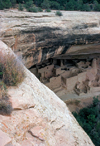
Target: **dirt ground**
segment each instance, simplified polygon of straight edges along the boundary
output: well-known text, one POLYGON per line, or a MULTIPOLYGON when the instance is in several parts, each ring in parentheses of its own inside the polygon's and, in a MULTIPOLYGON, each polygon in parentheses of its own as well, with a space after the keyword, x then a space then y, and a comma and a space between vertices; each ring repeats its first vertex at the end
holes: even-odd
MULTIPOLYGON (((93 97, 88 97, 90 98, 78 99, 74 99, 65 101, 66 104, 70 111, 73 112, 74 111, 79 112, 79 110, 85 107, 87 107, 92 104, 93 100, 93 97)), ((98 96, 99 101, 100 100, 100 96, 98 96)))

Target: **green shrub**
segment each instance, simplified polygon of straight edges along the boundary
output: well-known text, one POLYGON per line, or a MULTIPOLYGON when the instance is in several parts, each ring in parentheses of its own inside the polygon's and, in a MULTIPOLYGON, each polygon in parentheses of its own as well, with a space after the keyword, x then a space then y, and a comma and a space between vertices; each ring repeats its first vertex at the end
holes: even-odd
POLYGON ((10 0, 13 8, 14 6, 15 8, 16 2, 16 0, 10 0))
POLYGON ((31 10, 29 9, 33 7, 33 2, 34 1, 30 0, 26 2, 24 6, 28 12, 29 11, 31 10))
POLYGON ((38 12, 43 12, 42 8, 38 7, 38 12))
MULTIPOLYGON (((23 1, 23 0, 17 0, 18 3, 23 3, 23 1)), ((24 2, 26 2, 26 0, 24 0, 24 2)))
POLYGON ((56 11, 56 15, 58 16, 62 16, 62 13, 60 11, 56 11))
POLYGON ((55 1, 51 1, 50 4, 50 8, 53 9, 60 10, 61 7, 59 3, 55 1))
POLYGON ((23 11, 23 5, 20 3, 19 2, 18 10, 23 11))
POLYGON ((38 8, 34 6, 35 7, 31 7, 27 10, 30 12, 34 12, 37 13, 38 12, 38 8))
POLYGON ((82 8, 81 6, 81 11, 90 11, 91 10, 89 5, 87 4, 83 4, 82 8))
POLYGON ((46 12, 51 12, 51 10, 50 9, 46 9, 46 12))
POLYGON ((62 6, 60 6, 60 10, 64 10, 66 9, 62 6))
POLYGON ((100 146, 100 137, 99 139, 100 135, 100 100, 99 102, 98 98, 93 98, 93 104, 90 106, 86 108, 81 109, 78 114, 75 112, 73 114, 79 123, 85 131, 90 137, 95 145, 96 146, 100 146))
POLYGON ((33 5, 33 1, 31 0, 30 0, 27 2, 26 3, 24 6, 28 12, 36 12, 34 13, 38 12, 38 8, 33 5))
POLYGON ((34 4, 39 7, 40 7, 43 1, 44 0, 34 0, 34 4))
POLYGON ((94 107, 97 106, 98 102, 99 102, 98 97, 96 98, 97 97, 93 97, 93 105, 94 107))
POLYGON ((95 0, 94 3, 94 11, 100 11, 100 4, 95 0))
POLYGON ((85 5, 83 5, 83 0, 79 0, 77 1, 75 0, 71 0, 65 3, 65 10, 72 10, 70 11, 77 10, 82 10, 83 11, 85 5))
POLYGON ((3 1, 0 1, 0 10, 3 10, 5 8, 4 3, 3 1))
POLYGON ((42 8, 45 9, 49 9, 50 8, 50 4, 49 0, 44 0, 42 4, 41 5, 42 8))
POLYGON ((12 5, 10 0, 3 0, 5 1, 1 0, 0 1, 0 10, 7 9, 9 9, 12 5))
POLYGON ((13 5, 11 4, 10 0, 5 0, 4 5, 5 3, 5 8, 8 9, 13 5))
POLYGON ((65 10, 74 10, 74 8, 76 4, 75 5, 76 1, 75 0, 71 0, 68 2, 66 2, 65 6, 65 10))

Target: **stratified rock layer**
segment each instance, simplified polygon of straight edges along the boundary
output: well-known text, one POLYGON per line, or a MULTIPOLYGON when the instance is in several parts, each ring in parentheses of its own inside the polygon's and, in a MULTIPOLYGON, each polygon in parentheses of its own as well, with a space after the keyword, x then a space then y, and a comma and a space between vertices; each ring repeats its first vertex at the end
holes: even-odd
MULTIPOLYGON (((25 78, 24 80, 19 86, 15 87, 11 87, 8 89, 8 93, 10 97, 10 101, 12 102, 13 109, 14 109, 11 115, 12 116, 4 116, 0 115, 0 130, 1 130, 9 135, 8 139, 8 143, 9 143, 9 141, 11 146, 42 146, 95 146, 87 135, 79 125, 66 106, 64 102, 59 99, 53 92, 44 85, 28 70, 27 70, 25 66, 23 66, 23 70, 25 71, 25 78), (12 139, 12 144, 11 142, 12 139)), ((1 40, 0 42, 0 51, 2 51, 6 55, 8 52, 14 55, 14 54, 11 49, 6 46, 1 40)))
POLYGON ((50 13, 44 12, 38 13, 22 12, 15 10, 9 10, 7 11, 0 11, 0 36, 1 40, 5 42, 8 46, 12 48, 17 55, 22 56, 23 60, 23 61, 28 68, 49 58, 55 57, 60 54, 64 54, 66 53, 68 57, 73 58, 87 58, 91 55, 100 55, 100 12, 75 12, 62 11, 63 16, 60 17, 55 15, 55 10, 50 13), (72 56, 74 55, 75 57, 72 56))

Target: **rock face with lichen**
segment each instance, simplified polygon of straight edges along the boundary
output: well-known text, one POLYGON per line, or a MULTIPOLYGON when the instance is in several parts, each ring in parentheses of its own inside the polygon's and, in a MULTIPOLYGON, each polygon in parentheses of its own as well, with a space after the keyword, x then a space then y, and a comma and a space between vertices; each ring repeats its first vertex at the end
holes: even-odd
POLYGON ((44 12, 38 13, 22 12, 15 10, 7 10, 5 11, 0 11, 0 39, 5 42, 8 46, 12 48, 17 55, 22 56, 24 62, 27 68, 29 68, 36 64, 41 62, 49 58, 51 58, 61 54, 67 54, 67 55, 70 59, 75 58, 87 58, 91 56, 92 56, 92 58, 96 55, 100 56, 100 12, 72 12, 62 11, 63 16, 60 17, 55 15, 55 10, 50 13, 44 12))
MULTIPOLYGON (((13 110, 11 115, 9 116, 0 115, 0 146, 9 146, 7 145, 16 146, 32 146, 36 145, 41 146, 88 146, 94 146, 94 145, 88 136, 79 125, 66 106, 64 102, 57 97, 51 90, 44 85, 24 66, 23 65, 23 69, 25 73, 25 78, 23 82, 17 86, 15 87, 9 87, 8 90, 9 98, 12 104, 13 110)), ((15 55, 11 49, 5 44, 1 41, 0 42, 0 49, 4 54, 9 53, 15 55)))

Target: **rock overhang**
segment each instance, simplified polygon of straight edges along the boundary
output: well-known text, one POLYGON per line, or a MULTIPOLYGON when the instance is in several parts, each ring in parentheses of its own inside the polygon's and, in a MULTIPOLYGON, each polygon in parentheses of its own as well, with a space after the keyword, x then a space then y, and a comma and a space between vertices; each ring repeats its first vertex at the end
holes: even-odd
MULTIPOLYGON (((11 10, 9 11, 0 11, 1 20, 0 21, 1 25, 0 30, 1 28, 0 38, 10 47, 14 50, 17 55, 22 56, 24 64, 29 68, 32 66, 45 60, 56 56, 57 55, 68 53, 67 49, 68 51, 73 46, 80 45, 80 50, 82 54, 81 47, 81 45, 85 45, 85 44, 93 46, 92 47, 94 51, 95 49, 94 43, 95 44, 99 45, 100 41, 100 26, 99 22, 100 14, 99 12, 75 12, 63 11, 62 10, 63 16, 59 17, 55 15, 55 10, 50 13, 43 12, 35 14, 36 13, 22 12, 15 10, 11 10)), ((74 53, 78 54, 74 47, 74 53)), ((96 49, 98 54, 100 49, 96 49)), ((87 53, 87 48, 86 51, 85 53, 87 53)))

